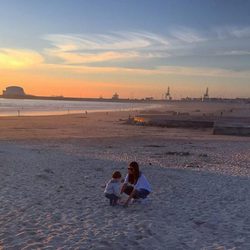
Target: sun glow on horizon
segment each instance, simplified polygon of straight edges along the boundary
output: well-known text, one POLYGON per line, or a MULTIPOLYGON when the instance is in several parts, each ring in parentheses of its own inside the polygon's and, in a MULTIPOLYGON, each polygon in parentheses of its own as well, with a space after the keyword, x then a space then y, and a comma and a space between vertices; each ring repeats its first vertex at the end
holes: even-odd
POLYGON ((33 51, 27 50, 20 50, 14 49, 0 48, 0 68, 3 69, 22 69, 29 68, 35 65, 41 64, 43 61, 43 57, 38 53, 33 51))

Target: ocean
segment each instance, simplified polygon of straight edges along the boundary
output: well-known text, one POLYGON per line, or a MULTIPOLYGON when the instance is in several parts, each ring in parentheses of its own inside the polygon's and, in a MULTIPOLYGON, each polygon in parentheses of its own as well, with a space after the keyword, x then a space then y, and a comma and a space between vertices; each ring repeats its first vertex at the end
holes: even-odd
POLYGON ((105 102, 83 101, 75 101, 53 100, 41 100, 19 99, 6 99, 0 98, 0 116, 31 116, 54 115, 62 115, 78 113, 93 112, 99 112, 101 111, 106 112, 110 111, 133 110, 139 110, 155 106, 156 105, 141 103, 132 103, 110 102, 105 102))

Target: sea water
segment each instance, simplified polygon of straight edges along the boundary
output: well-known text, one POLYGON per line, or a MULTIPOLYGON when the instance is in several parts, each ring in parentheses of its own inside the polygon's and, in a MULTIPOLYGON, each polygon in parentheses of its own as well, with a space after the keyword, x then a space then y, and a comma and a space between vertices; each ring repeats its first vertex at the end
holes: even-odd
POLYGON ((139 110, 147 108, 153 107, 153 105, 143 103, 113 102, 107 102, 83 101, 77 101, 55 100, 41 100, 19 99, 6 99, 0 98, 0 116, 30 116, 53 115, 60 115, 69 114, 90 112, 111 111, 139 110))

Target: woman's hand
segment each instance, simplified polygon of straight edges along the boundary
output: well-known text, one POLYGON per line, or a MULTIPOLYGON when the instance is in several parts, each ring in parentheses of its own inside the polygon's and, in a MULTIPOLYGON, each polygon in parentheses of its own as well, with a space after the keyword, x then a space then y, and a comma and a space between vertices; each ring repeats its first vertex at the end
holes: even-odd
POLYGON ((128 205, 130 201, 133 197, 136 191, 134 188, 133 191, 132 191, 124 205, 124 207, 128 207, 128 205))

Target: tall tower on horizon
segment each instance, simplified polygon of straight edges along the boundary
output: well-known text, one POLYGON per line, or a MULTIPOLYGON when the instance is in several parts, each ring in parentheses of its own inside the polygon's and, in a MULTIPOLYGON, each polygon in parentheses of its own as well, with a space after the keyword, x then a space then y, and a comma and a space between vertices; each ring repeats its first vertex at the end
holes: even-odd
POLYGON ((165 99, 167 100, 171 100, 172 98, 170 94, 170 88, 168 85, 167 93, 165 93, 165 99))
POLYGON ((207 86, 206 91, 203 97, 203 100, 205 100, 209 99, 209 90, 207 86))

